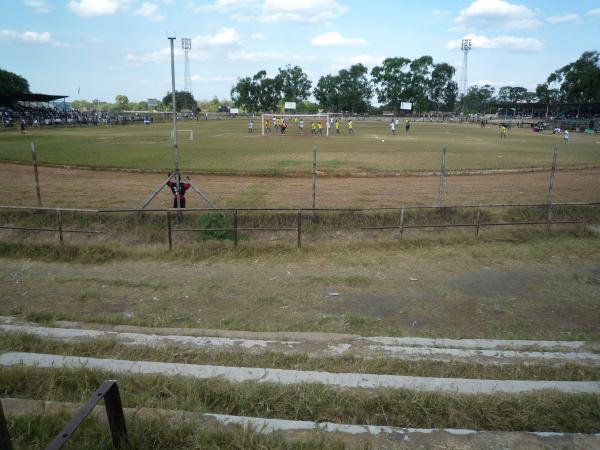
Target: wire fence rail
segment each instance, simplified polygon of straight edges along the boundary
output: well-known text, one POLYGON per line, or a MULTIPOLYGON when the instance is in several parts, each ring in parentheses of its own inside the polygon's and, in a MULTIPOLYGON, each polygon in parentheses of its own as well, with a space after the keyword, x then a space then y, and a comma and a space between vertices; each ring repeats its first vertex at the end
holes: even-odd
POLYGON ((333 218, 326 223, 330 229, 341 230, 342 228, 336 220, 344 216, 345 226, 355 230, 396 230, 401 240, 406 230, 413 229, 434 229, 473 228, 478 237, 483 228, 519 226, 545 226, 548 232, 552 226, 586 224, 585 218, 575 218, 557 219, 553 216, 556 208, 591 208, 600 205, 600 202, 565 202, 560 203, 529 204, 525 203, 509 204, 446 205, 404 205, 394 208, 389 207, 373 208, 229 208, 216 209, 210 208, 200 208, 178 209, 174 208, 144 209, 117 208, 113 209, 87 209, 0 205, 0 211, 41 212, 55 214, 55 226, 23 226, 12 223, 0 224, 0 230, 11 230, 29 232, 55 233, 61 246, 65 244, 65 234, 101 235, 107 230, 64 228, 63 213, 68 213, 93 215, 99 218, 109 215, 126 214, 134 214, 140 221, 144 214, 164 215, 164 229, 168 250, 174 247, 174 235, 180 233, 213 233, 218 232, 229 233, 236 247, 243 232, 295 233, 297 247, 302 248, 303 222, 309 223, 312 230, 318 231, 320 226, 324 228, 316 215, 326 213, 333 218), (487 220, 482 217, 482 211, 494 208, 522 208, 537 212, 537 218, 522 220, 487 220), (186 227, 183 219, 185 215, 201 214, 206 213, 231 218, 225 225, 186 227), (242 216, 252 214, 263 216, 276 213, 283 214, 285 219, 282 223, 266 226, 257 226, 245 225, 239 221, 242 216), (430 210, 436 212, 435 222, 430 215, 420 222, 406 220, 409 211, 430 210), (386 214, 394 223, 371 225, 365 224, 363 219, 370 214, 386 214), (471 221, 459 216, 459 222, 451 221, 448 213, 462 209, 474 211, 471 221), (544 211, 543 217, 539 211, 544 211))

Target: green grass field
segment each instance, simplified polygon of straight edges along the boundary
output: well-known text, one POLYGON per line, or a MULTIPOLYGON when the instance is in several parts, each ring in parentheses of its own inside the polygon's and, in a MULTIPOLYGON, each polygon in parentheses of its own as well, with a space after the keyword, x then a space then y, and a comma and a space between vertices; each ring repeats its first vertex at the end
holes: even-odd
MULTIPOLYGON (((194 129, 194 142, 189 142, 189 133, 180 133, 181 166, 188 172, 207 173, 279 175, 311 173, 312 143, 318 144, 318 170, 329 174, 385 174, 439 170, 441 146, 448 145, 447 170, 505 169, 546 167, 551 164, 553 144, 560 144, 559 167, 590 166, 600 164, 600 137, 573 132, 571 144, 564 144, 560 136, 533 133, 530 129, 511 129, 507 140, 501 142, 497 126, 491 125, 483 129, 476 125, 425 123, 415 122, 408 134, 402 128, 392 137, 386 122, 355 122, 355 136, 349 136, 345 130, 338 136, 324 137, 300 136, 292 125, 288 130, 288 136, 273 135, 268 137, 261 137, 259 126, 257 134, 248 135, 246 119, 216 121, 180 122, 179 129, 194 129)), ((25 137, 14 131, 0 133, 0 160, 27 162, 31 160, 30 142, 35 142, 40 163, 89 167, 108 167, 166 171, 173 168, 173 153, 170 141, 170 123, 149 125, 85 127, 36 130, 31 128, 25 137)))

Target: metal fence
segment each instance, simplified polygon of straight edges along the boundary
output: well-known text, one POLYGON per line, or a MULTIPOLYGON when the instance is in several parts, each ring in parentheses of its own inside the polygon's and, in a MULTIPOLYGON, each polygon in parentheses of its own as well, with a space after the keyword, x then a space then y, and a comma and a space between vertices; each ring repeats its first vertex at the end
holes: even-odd
MULTIPOLYGON (((182 233, 227 233, 214 239, 230 239, 236 247, 244 233, 287 233, 295 236, 294 242, 299 249, 302 245, 304 231, 309 228, 311 234, 327 231, 348 230, 352 231, 387 230, 396 232, 399 239, 403 238, 407 231, 413 229, 451 229, 455 228, 472 229, 477 237, 482 229, 498 227, 543 226, 549 232, 553 226, 586 224, 590 217, 596 217, 593 210, 600 202, 570 202, 566 203, 527 204, 489 204, 440 206, 406 205, 393 208, 334 209, 256 208, 211 209, 205 208, 173 209, 82 209, 6 206, 0 206, 0 211, 39 212, 55 215, 54 226, 29 226, 14 224, 15 220, 0 225, 0 230, 12 230, 23 232, 54 234, 60 245, 65 244, 65 236, 69 234, 100 235, 111 233, 111 227, 116 227, 115 222, 101 222, 104 217, 125 214, 138 223, 142 223, 143 217, 164 218, 153 222, 155 230, 162 230, 165 244, 170 251, 177 243, 176 236, 182 233), (64 213, 92 216, 98 220, 94 224, 98 229, 66 228, 64 222, 64 213), (185 218, 207 214, 217 218, 216 223, 202 226, 185 218), (593 214, 563 214, 556 219, 555 213, 559 208, 563 210, 577 208, 593 214), (512 210, 510 217, 514 220, 503 220, 503 214, 483 213, 493 209, 512 210), (261 218, 278 215, 278 219, 269 221, 264 226, 261 218), (522 212, 515 216, 514 211, 522 212)), ((112 236, 118 236, 120 232, 116 230, 112 236)))

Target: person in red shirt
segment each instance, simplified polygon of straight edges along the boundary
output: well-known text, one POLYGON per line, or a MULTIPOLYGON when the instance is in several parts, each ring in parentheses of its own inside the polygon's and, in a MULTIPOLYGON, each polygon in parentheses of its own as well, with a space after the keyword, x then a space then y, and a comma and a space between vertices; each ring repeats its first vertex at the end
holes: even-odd
POLYGON ((178 208, 177 200, 179 195, 179 208, 185 208, 186 206, 185 194, 187 190, 191 187, 189 183, 180 181, 178 185, 176 181, 169 180, 166 185, 171 189, 173 196, 173 208, 178 208))

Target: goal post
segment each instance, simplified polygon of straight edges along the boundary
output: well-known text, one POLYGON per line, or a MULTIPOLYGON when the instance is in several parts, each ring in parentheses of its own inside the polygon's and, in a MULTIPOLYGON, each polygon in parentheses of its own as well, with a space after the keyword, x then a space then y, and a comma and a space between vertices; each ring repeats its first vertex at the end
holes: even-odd
MULTIPOLYGON (((177 133, 184 133, 184 136, 189 134, 189 140, 191 143, 194 139, 194 134, 192 129, 179 129, 178 128, 177 133)), ((171 139, 173 142, 174 138, 174 134, 172 129, 171 131, 171 139)))
POLYGON ((319 114, 261 114, 261 132, 262 136, 267 136, 276 132, 280 134, 281 130, 280 126, 284 121, 287 125, 286 134, 305 135, 313 134, 311 131, 311 123, 315 124, 316 129, 318 134, 329 136, 336 118, 342 119, 342 113, 321 113, 319 114), (319 134, 319 122, 322 127, 319 134), (304 126, 301 128, 302 122, 304 126))

